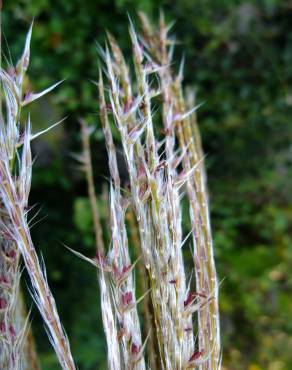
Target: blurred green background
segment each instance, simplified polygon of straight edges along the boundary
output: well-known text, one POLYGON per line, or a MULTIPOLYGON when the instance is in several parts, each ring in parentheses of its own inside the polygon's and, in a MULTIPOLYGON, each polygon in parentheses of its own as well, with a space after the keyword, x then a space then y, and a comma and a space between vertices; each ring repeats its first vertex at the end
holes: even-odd
MULTIPOLYGON (((219 0, 61 0, 11 0, 3 5, 3 29, 6 40, 5 55, 15 61, 20 55, 28 26, 34 16, 35 22, 32 41, 32 53, 28 85, 33 90, 38 90, 66 77, 65 82, 46 98, 31 106, 34 132, 67 115, 65 123, 33 144, 33 150, 36 157, 30 203, 41 206, 39 222, 32 230, 35 243, 45 260, 50 284, 55 295, 64 325, 71 340, 73 353, 81 370, 106 369, 106 353, 101 322, 96 275, 94 269, 71 254, 62 246, 61 242, 90 256, 94 254, 94 240, 84 178, 72 156, 80 151, 78 116, 84 116, 91 123, 97 122, 97 93, 94 85, 89 81, 97 78, 98 56, 96 42, 103 43, 107 28, 116 36, 124 51, 129 54, 128 12, 135 22, 137 10, 144 10, 154 21, 158 18, 159 10, 163 9, 167 19, 175 21, 174 31, 180 43, 176 51, 177 61, 184 54, 186 58, 185 84, 196 90, 198 102, 206 100, 198 115, 207 162, 213 227, 219 277, 223 280, 220 296, 224 370, 292 370, 292 250, 291 246, 292 214, 291 192, 292 136, 291 116, 292 98, 292 1, 271 0, 253 1, 219 0)), ((32 325, 44 370, 58 369, 37 310, 32 310, 32 325)), ((93 138, 94 163, 98 194, 107 182, 107 160, 101 131, 98 126, 93 138)), ((101 211, 105 207, 100 200, 101 211)))

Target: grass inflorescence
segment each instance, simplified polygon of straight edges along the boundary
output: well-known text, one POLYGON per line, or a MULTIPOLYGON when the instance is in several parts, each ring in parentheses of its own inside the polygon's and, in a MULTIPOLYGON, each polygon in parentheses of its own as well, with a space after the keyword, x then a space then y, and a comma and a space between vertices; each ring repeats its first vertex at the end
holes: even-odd
POLYGON ((1 113, 0 138, 0 249, 1 256, 0 263, 0 342, 1 346, 0 359, 0 369, 22 369, 26 366, 24 362, 27 357, 23 352, 26 329, 25 320, 19 320, 19 280, 20 276, 19 261, 21 256, 30 279, 33 298, 43 318, 51 342, 63 369, 75 369, 68 340, 59 318, 55 302, 48 284, 44 264, 39 259, 31 238, 28 216, 29 210, 28 202, 31 184, 32 168, 31 141, 41 133, 33 135, 31 131, 30 117, 24 125, 21 110, 25 106, 52 90, 58 84, 54 85, 40 93, 33 93, 24 91, 23 82, 29 64, 30 54, 30 42, 32 31, 32 25, 27 36, 22 56, 16 66, 9 65, 7 70, 2 68, 0 73, 2 89, 3 109, 1 113))
MULTIPOLYGON (((80 118, 83 153, 77 157, 86 175, 96 243, 96 253, 93 258, 85 257, 78 251, 73 252, 97 267, 103 325, 108 349, 108 366, 110 370, 134 369, 139 370, 153 369, 174 370, 198 368, 202 370, 216 370, 221 368, 221 356, 218 301, 218 283, 215 268, 203 151, 196 116, 194 97, 191 93, 186 95, 183 88, 183 61, 176 72, 172 58, 175 41, 169 34, 170 28, 161 14, 158 28, 153 27, 145 15, 140 13, 141 33, 137 33, 131 21, 129 31, 132 49, 132 63, 127 62, 115 38, 108 33, 105 48, 100 50, 102 60, 97 84, 99 99, 98 103, 100 122, 103 129, 107 151, 110 176, 109 185, 109 226, 110 244, 106 245, 97 205, 90 145, 91 128, 80 118), (127 168, 128 184, 122 183, 113 134, 114 130, 118 133, 123 157, 127 168), (183 206, 186 202, 189 210, 190 231, 184 228, 183 206), (186 244, 190 244, 192 259, 191 268, 184 252, 186 244)), ((39 310, 62 369, 75 370, 75 366, 69 343, 58 314, 55 301, 48 284, 44 262, 38 258, 31 236, 28 216, 30 208, 28 204, 32 173, 31 141, 42 133, 32 135, 30 119, 23 125, 22 108, 52 90, 58 83, 38 94, 24 91, 23 82, 29 63, 32 26, 27 35, 23 55, 15 67, 1 68, 0 180, 0 365, 3 369, 37 369, 38 365, 26 338, 28 319, 21 308, 20 279, 20 259, 22 259, 30 279, 32 296, 39 310)))
MULTIPOLYGON (((195 114, 198 106, 190 106, 193 99, 190 93, 186 99, 182 86, 183 76, 183 62, 177 74, 173 68, 172 54, 175 42, 169 35, 170 27, 166 25, 162 14, 157 30, 152 26, 144 14, 140 14, 142 33, 138 34, 130 23, 130 35, 133 57, 133 69, 126 61, 114 37, 109 33, 105 49, 100 49, 103 64, 99 74, 99 111, 108 153, 110 173, 111 242, 107 251, 95 258, 99 273, 106 281, 108 311, 111 315, 103 318, 109 352, 109 361, 112 361, 112 345, 117 348, 116 369, 145 368, 145 360, 152 369, 186 369, 190 368, 211 369, 220 369, 220 344, 218 298, 218 285, 214 261, 203 153, 195 114), (133 218, 131 227, 137 227, 139 237, 137 242, 141 258, 136 279, 148 277, 142 297, 150 295, 150 319, 145 316, 148 333, 143 331, 145 338, 142 342, 137 304, 133 274, 135 262, 131 261, 125 219, 127 212, 133 218), (115 146, 112 132, 113 124, 118 131, 129 178, 129 188, 123 188, 121 184, 115 146), (193 275, 186 272, 183 248, 190 235, 192 236, 193 275), (186 237, 183 229, 182 204, 184 199, 188 200, 191 229, 186 237), (144 353, 146 338, 154 349, 156 354, 144 353), (112 327, 109 331, 109 316, 112 327)), ((140 317, 140 322, 144 322, 144 317, 140 317)))

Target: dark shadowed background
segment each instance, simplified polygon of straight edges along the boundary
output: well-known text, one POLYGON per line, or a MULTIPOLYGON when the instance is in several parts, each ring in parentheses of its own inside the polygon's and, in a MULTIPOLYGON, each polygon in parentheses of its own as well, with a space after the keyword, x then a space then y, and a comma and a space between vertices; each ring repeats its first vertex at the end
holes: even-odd
MULTIPOLYGON (((66 81, 52 93, 32 106, 31 113, 34 131, 44 128, 63 117, 68 116, 63 124, 34 143, 33 152, 36 157, 30 203, 41 208, 37 223, 32 230, 34 242, 46 261, 48 278, 56 299, 65 328, 71 340, 73 353, 81 370, 106 369, 106 353, 99 304, 99 293, 94 269, 63 248, 62 242, 89 256, 94 255, 94 240, 84 178, 72 156, 80 151, 80 139, 78 117, 82 116, 97 127, 92 139, 97 190, 99 194, 107 180, 107 157, 98 121, 97 90, 90 80, 97 80, 98 56, 96 42, 103 44, 106 30, 110 30, 117 38, 125 53, 129 56, 128 15, 137 23, 136 10, 143 10, 156 22, 162 8, 168 21, 175 20, 174 31, 179 42, 175 52, 178 63, 182 55, 186 56, 185 84, 196 90, 198 102, 205 101, 198 116, 206 157, 218 275, 223 280, 220 295, 224 370, 292 370, 292 251, 291 242, 292 220, 291 186, 292 142, 291 110, 292 106, 292 1, 271 0, 253 1, 223 0, 62 0, 4 1, 3 16, 3 30, 7 43, 3 46, 6 57, 16 61, 20 55, 29 24, 34 16, 31 63, 26 88, 37 91, 65 77, 66 81)), ((52 370, 58 367, 37 311, 32 310, 32 325, 44 370, 52 370)), ((101 213, 106 205, 100 200, 101 213)), ((22 286, 27 292, 28 279, 22 286)), ((27 303, 30 308, 31 300, 27 294, 27 303)))

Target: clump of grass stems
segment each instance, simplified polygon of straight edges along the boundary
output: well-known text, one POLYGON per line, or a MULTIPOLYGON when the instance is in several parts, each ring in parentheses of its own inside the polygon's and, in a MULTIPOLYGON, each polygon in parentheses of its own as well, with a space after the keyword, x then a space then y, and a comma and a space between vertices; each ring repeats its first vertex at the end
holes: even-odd
MULTIPOLYGON (((107 84, 105 89, 101 69, 99 76, 99 108, 108 154, 111 179, 110 184, 111 227, 112 242, 105 255, 103 243, 97 239, 98 252, 94 260, 85 258, 99 268, 102 296, 103 321, 109 352, 109 365, 112 369, 113 351, 115 347, 115 369, 145 368, 144 345, 142 345, 138 314, 136 309, 135 288, 132 274, 135 263, 131 262, 125 222, 125 215, 128 209, 133 209, 139 233, 140 249, 143 267, 147 272, 154 319, 148 335, 155 335, 157 346, 157 359, 149 357, 151 369, 163 369, 167 370, 196 368, 213 370, 221 368, 218 299, 218 285, 214 261, 203 154, 195 113, 197 107, 188 107, 190 99, 186 101, 182 88, 183 70, 182 65, 177 75, 172 69, 172 57, 174 41, 167 35, 169 30, 162 15, 158 30, 154 29, 144 14, 140 14, 142 26, 142 35, 137 34, 131 23, 130 34, 132 46, 134 73, 130 73, 130 69, 113 35, 108 35, 108 46, 101 52, 104 64, 103 69, 107 84), (188 200, 191 224, 192 246, 196 291, 192 290, 192 276, 186 275, 183 248, 189 237, 183 238, 182 217, 182 200, 185 194, 188 200), (118 129, 129 178, 129 190, 122 189, 111 127, 113 123, 118 129), (158 135, 157 116, 163 127, 163 135, 158 135), (154 105, 158 98, 161 110, 155 114, 154 105)), ((96 200, 92 195, 94 190, 92 170, 87 168, 87 176, 92 207, 97 215, 96 200)), ((90 163, 89 141, 83 139, 85 156, 82 163, 90 163)), ((101 226, 95 223, 96 235, 101 226)), ((83 128, 83 138, 88 137, 83 128)))
POLYGON ((51 342, 63 369, 75 369, 68 340, 60 321, 55 302, 48 285, 44 264, 39 258, 36 252, 31 238, 28 219, 29 208, 28 203, 31 182, 32 160, 30 142, 42 133, 32 135, 30 120, 22 127, 22 117, 21 112, 22 108, 52 90, 58 83, 37 94, 23 91, 23 81, 29 64, 30 50, 30 42, 32 30, 31 26, 26 39, 23 55, 15 67, 9 66, 8 70, 1 68, 0 74, 1 80, 1 102, 3 98, 3 109, 1 113, 0 136, 0 249, 1 256, 0 263, 0 342, 1 346, 0 361, 0 369, 22 369, 24 365, 23 343, 26 329, 25 325, 21 326, 17 319, 17 311, 19 303, 19 261, 21 256, 31 281, 33 298, 43 318, 51 342))
MULTIPOLYGON (((143 370, 147 368, 169 370, 198 368, 202 370, 216 370, 221 368, 218 299, 218 285, 214 261, 203 153, 195 112, 198 107, 192 107, 194 100, 190 93, 186 100, 182 85, 183 65, 175 73, 172 60, 174 41, 168 35, 170 27, 166 25, 162 14, 158 29, 152 26, 144 14, 140 14, 142 32, 139 36, 130 23, 130 34, 133 56, 133 72, 127 63, 114 37, 108 33, 108 45, 101 51, 103 63, 98 82, 100 119, 104 133, 110 170, 110 186, 109 197, 111 242, 106 249, 98 212, 89 142, 91 129, 80 119, 84 154, 78 157, 86 174, 89 197, 93 215, 97 254, 92 259, 73 252, 98 268, 103 323, 108 349, 108 367, 112 370, 132 369, 143 370), (124 188, 121 182, 116 149, 113 138, 113 123, 118 131, 129 178, 129 188, 124 188), (192 235, 193 274, 187 273, 183 248, 192 235), (188 200, 191 229, 186 236, 183 228, 182 202, 188 200), (136 298, 135 270, 136 265, 138 278, 143 279, 143 294, 136 298), (138 304, 145 299, 149 312, 144 310, 145 324, 142 328, 138 304), (133 229, 132 239, 136 250, 132 253, 128 239, 127 219, 133 229), (147 354, 145 350, 148 344, 150 349, 147 354)), ((0 160, 0 366, 4 369, 21 369, 34 364, 26 365, 27 357, 24 341, 28 320, 21 319, 19 291, 20 273, 19 262, 21 257, 31 281, 33 297, 42 317, 62 369, 75 370, 68 339, 61 324, 54 299, 48 285, 44 264, 38 257, 31 238, 28 219, 32 164, 30 142, 40 134, 32 135, 29 117, 21 134, 22 108, 52 90, 57 84, 38 94, 23 91, 23 80, 29 64, 31 27, 26 39, 23 55, 17 65, 6 70, 1 67, 1 99, 0 160)))

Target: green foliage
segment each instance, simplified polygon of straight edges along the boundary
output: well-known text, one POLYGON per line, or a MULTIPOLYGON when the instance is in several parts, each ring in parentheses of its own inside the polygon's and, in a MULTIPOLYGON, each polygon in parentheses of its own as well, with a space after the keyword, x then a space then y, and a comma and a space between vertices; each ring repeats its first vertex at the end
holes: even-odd
MULTIPOLYGON (((167 19, 176 21, 175 32, 180 43, 176 50, 177 56, 186 55, 186 83, 196 89, 198 102, 206 100, 198 115, 207 161, 213 225, 219 275, 223 281, 221 287, 221 304, 225 367, 234 370, 284 370, 292 368, 291 341, 292 332, 291 319, 292 311, 291 298, 292 282, 289 268, 292 264, 291 239, 292 218, 291 197, 291 148, 292 130, 290 121, 292 101, 291 81, 292 73, 291 3, 278 0, 246 1, 229 0, 221 1, 186 0, 172 1, 155 0, 77 1, 21 0, 4 3, 3 25, 14 60, 19 55, 23 41, 18 35, 23 35, 33 16, 35 21, 32 43, 31 88, 36 91, 62 78, 68 78, 58 89, 51 100, 41 104, 33 119, 35 129, 69 114, 63 129, 46 143, 46 138, 39 140, 34 147, 37 158, 31 201, 45 205, 41 215, 48 215, 47 219, 33 229, 36 242, 47 260, 48 275, 56 294, 56 299, 62 309, 66 327, 81 369, 103 368, 105 356, 95 273, 59 245, 61 241, 90 255, 94 254, 93 235, 90 229, 91 217, 87 202, 85 183, 69 153, 80 151, 77 116, 85 116, 92 123, 97 122, 97 89, 89 80, 97 79, 97 54, 96 41, 103 43, 105 29, 109 29, 117 38, 127 53, 127 12, 134 18, 136 9, 144 9, 156 20, 160 8, 165 10, 167 19), (52 106, 57 108, 52 115, 52 106)), ((107 163, 102 136, 98 130, 93 145, 96 156, 94 160, 98 192, 107 181, 107 163)), ((43 343, 44 334, 37 318, 35 328, 45 370, 53 368, 49 346, 43 343)))

